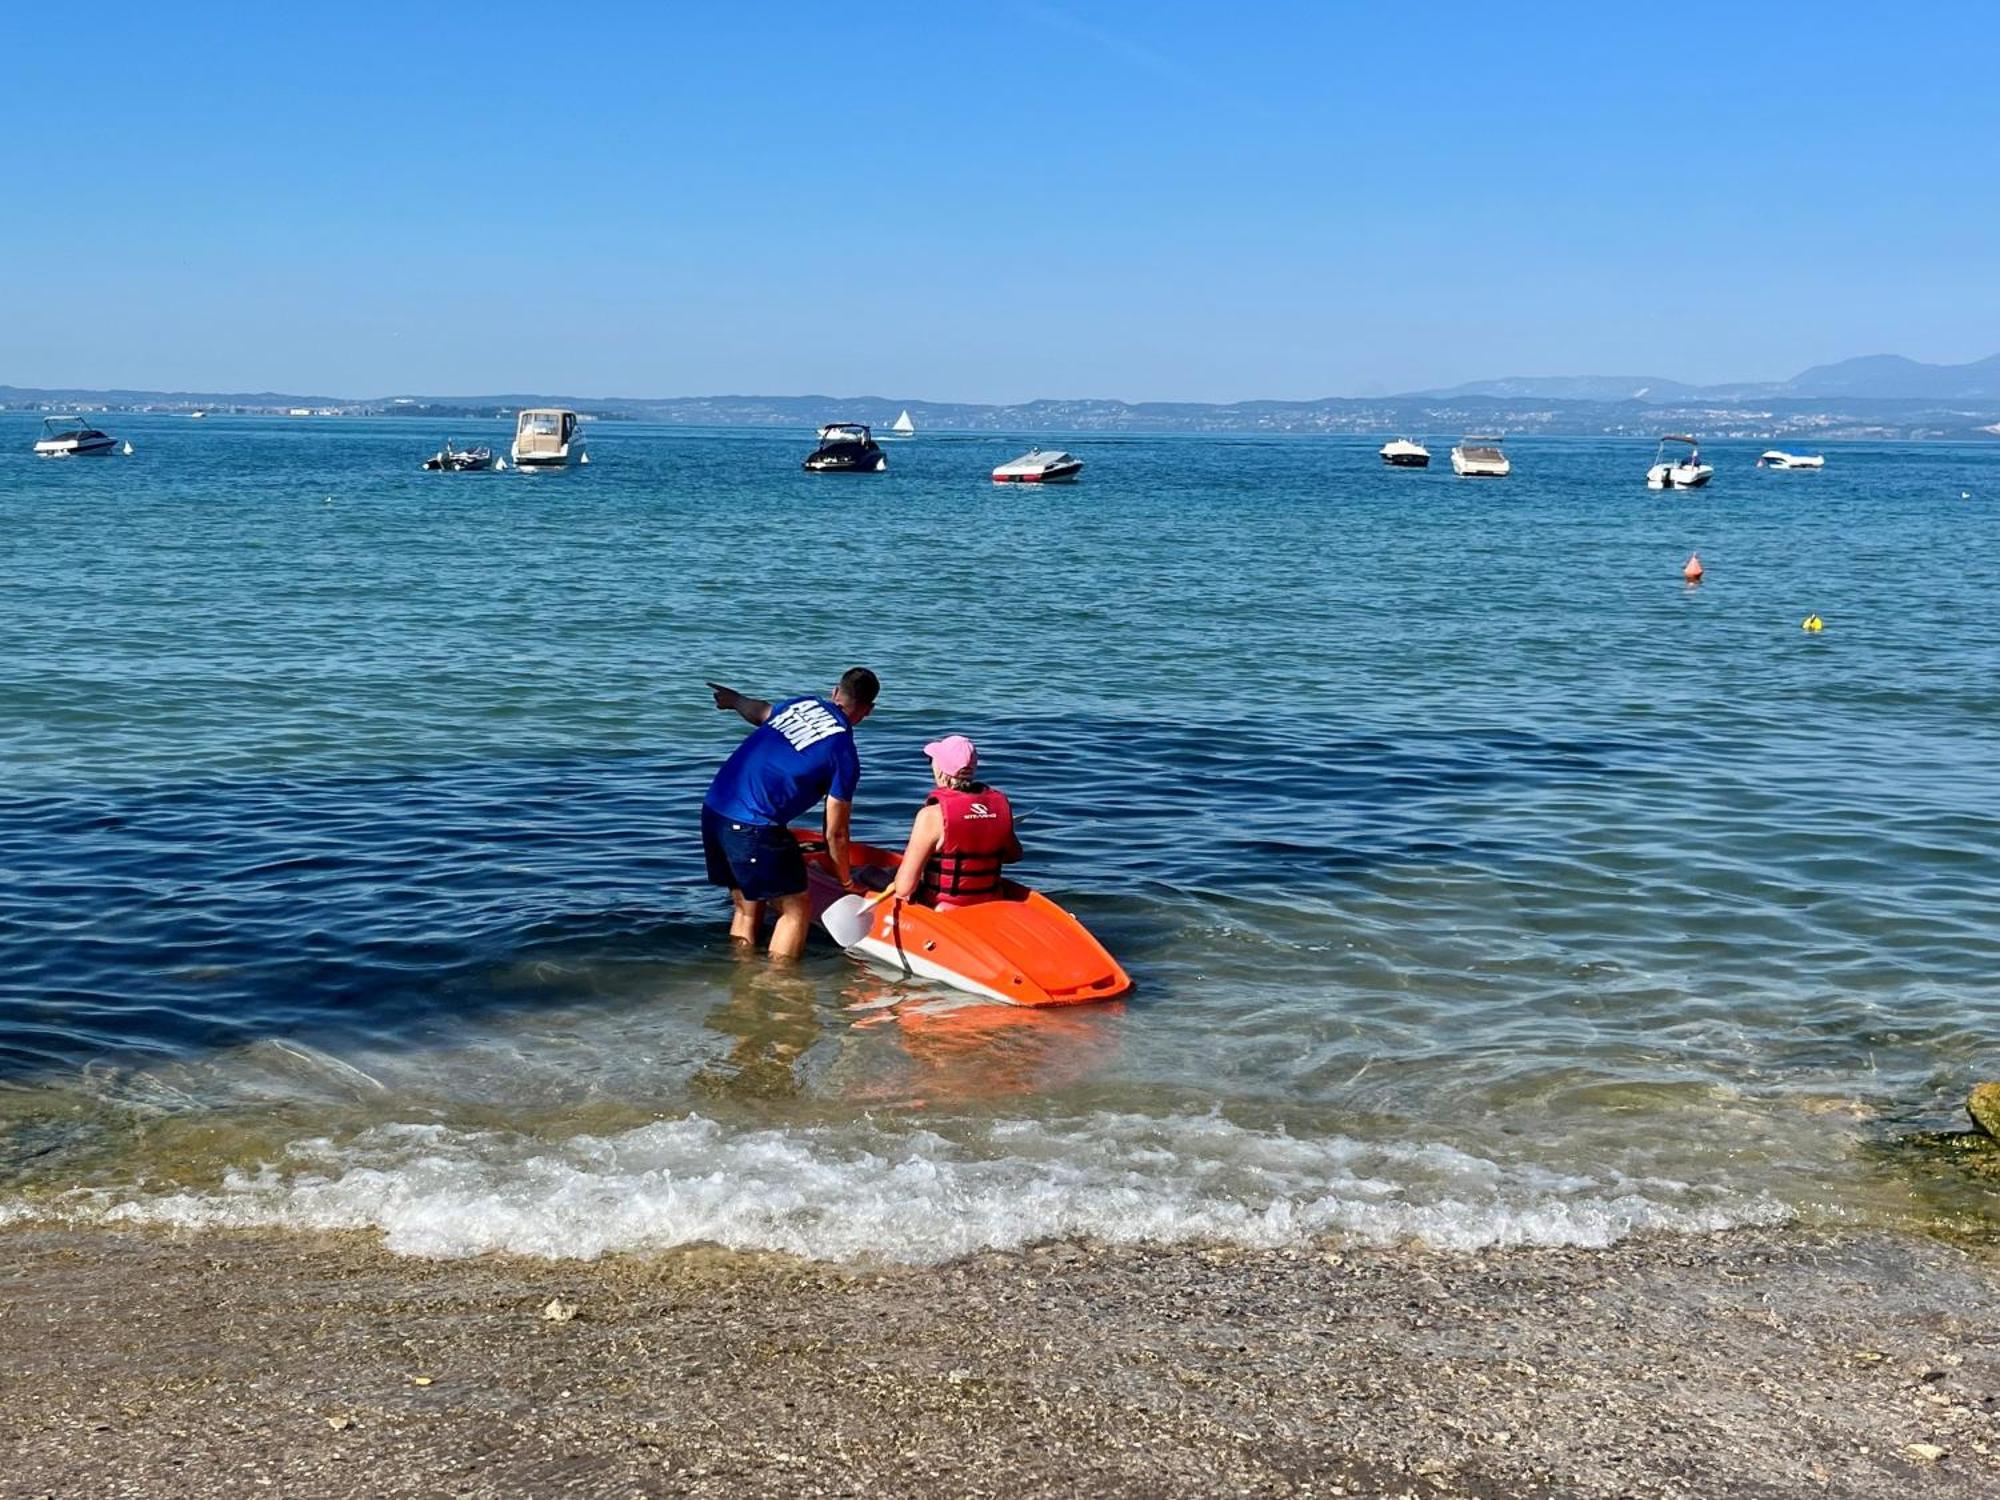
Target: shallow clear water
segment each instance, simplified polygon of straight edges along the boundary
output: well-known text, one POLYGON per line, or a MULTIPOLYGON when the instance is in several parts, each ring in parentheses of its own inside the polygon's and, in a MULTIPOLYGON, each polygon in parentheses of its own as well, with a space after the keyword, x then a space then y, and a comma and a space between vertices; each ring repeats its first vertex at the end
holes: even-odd
MULTIPOLYGON (((1709 490, 1649 494, 1641 442, 1523 440, 1502 483, 1415 472, 1383 470, 1369 441, 1065 438, 1089 466, 1074 489, 1000 489, 983 475, 1033 438, 931 435, 892 447, 886 477, 804 475, 811 434, 593 426, 586 470, 443 476, 416 467, 446 433, 401 421, 116 417, 134 456, 49 463, 28 456, 35 419, 0 412, 0 751, 0 1214, 379 1226, 412 1251, 582 1254, 693 1241, 918 1258, 1054 1234, 1282 1242, 1308 1234, 1572 1243, 1805 1214, 1979 1213, 1980 1199, 1879 1149, 1905 1130, 1950 1126, 1969 1083, 2000 1072, 2000 447, 1839 444, 1820 474, 1758 471, 1755 445, 1715 444, 1709 490), (1128 1004, 1047 1014, 976 1005, 889 983, 823 947, 790 974, 733 958, 698 855, 699 795, 739 730, 709 705, 705 677, 766 694, 823 688, 855 661, 881 673, 886 696, 862 732, 861 836, 899 840, 925 784, 919 746, 942 731, 969 732, 1027 817, 1028 877, 1081 915, 1139 982, 1128 1004), (1709 581, 1679 579, 1697 547, 1709 581)), ((458 423, 451 437, 505 446, 502 424, 458 423)))

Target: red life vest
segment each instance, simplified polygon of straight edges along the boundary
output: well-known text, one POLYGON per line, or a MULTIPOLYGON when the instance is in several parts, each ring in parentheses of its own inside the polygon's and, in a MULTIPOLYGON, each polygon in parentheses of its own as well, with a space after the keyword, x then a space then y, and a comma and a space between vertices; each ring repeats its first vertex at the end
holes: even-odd
POLYGON ((1007 797, 996 789, 982 786, 968 792, 942 786, 932 793, 925 805, 937 804, 943 815, 943 835, 938 851, 925 863, 918 899, 941 905, 963 904, 992 896, 999 890, 1004 855, 1014 846, 1013 817, 1007 797))

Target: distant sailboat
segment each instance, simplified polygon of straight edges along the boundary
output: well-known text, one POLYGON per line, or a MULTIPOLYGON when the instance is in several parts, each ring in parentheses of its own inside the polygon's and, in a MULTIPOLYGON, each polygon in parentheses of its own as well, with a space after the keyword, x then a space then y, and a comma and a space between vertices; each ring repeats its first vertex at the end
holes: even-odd
POLYGON ((906 438, 915 436, 916 430, 915 425, 908 410, 904 408, 889 430, 897 436, 906 438))

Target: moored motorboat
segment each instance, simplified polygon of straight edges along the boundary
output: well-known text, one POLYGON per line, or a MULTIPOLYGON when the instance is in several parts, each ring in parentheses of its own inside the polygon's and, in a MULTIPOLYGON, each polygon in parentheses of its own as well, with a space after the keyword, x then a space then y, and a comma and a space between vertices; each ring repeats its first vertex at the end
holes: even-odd
POLYGON ((1683 434, 1666 434, 1661 437, 1654 464, 1647 472, 1647 486, 1652 489, 1696 488, 1707 484, 1713 475, 1713 467, 1701 461, 1696 438, 1683 434), (1685 456, 1675 459, 1667 459, 1666 448, 1668 443, 1685 444, 1688 450, 1685 456))
POLYGON ((1429 465, 1431 457, 1429 450, 1420 443, 1403 438, 1398 438, 1387 443, 1378 451, 1385 464, 1398 467, 1424 468, 1429 465))
POLYGON ((117 452, 117 441, 102 431, 90 426, 78 417, 51 417, 43 418, 43 436, 33 444, 33 453, 43 457, 91 456, 117 452))
POLYGON ((466 449, 455 448, 448 438, 440 451, 424 462, 423 469, 431 471, 469 472, 487 470, 494 465, 490 446, 478 446, 466 449))
MULTIPOLYGON (((994 899, 944 909, 888 898, 871 908, 865 935, 847 948, 850 953, 907 977, 931 980, 1003 1003, 1027 1006, 1063 1006, 1118 998, 1133 988, 1131 978, 1074 916, 1043 895, 1013 881, 1005 881, 994 899)), ((840 885, 818 832, 794 830, 807 854, 809 889, 816 921, 847 892, 840 885)), ((901 861, 901 852, 854 841, 849 844, 850 871, 854 880, 874 890, 885 889, 901 861)))
POLYGON ((1823 455, 1797 455, 1774 449, 1762 454, 1757 461, 1758 466, 1782 469, 1821 469, 1825 461, 1823 455))
POLYGON ((526 409, 517 414, 517 428, 511 450, 512 461, 519 468, 554 468, 566 466, 572 461, 587 465, 589 461, 580 432, 580 418, 576 412, 564 409, 526 409))
POLYGON ((1497 436, 1489 437, 1467 435, 1451 449, 1451 461, 1455 474, 1461 477, 1506 477, 1511 471, 1511 463, 1499 446, 1503 439, 1497 436))
POLYGON ((830 423, 818 429, 819 447, 803 461, 803 468, 811 472, 864 473, 884 472, 887 467, 886 458, 867 425, 856 423, 830 423))
POLYGON ((1083 462, 1065 451, 1037 449, 996 467, 990 476, 996 483, 1051 483, 1074 482, 1080 474, 1083 462))

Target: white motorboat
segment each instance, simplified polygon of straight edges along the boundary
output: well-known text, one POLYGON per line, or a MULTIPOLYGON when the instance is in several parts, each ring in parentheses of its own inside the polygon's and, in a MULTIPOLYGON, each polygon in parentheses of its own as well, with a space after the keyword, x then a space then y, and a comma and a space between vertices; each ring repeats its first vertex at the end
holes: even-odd
POLYGON ((1389 466, 1423 468, 1429 465, 1431 456, 1429 450, 1421 444, 1404 438, 1399 438, 1385 444, 1379 451, 1381 459, 1389 466))
POLYGON ((1467 435, 1451 451, 1451 461, 1455 474, 1461 477, 1506 477, 1511 471, 1511 464, 1499 446, 1503 439, 1497 436, 1483 437, 1467 435))
POLYGON ((1688 435, 1668 434, 1661 437, 1655 463, 1647 472, 1646 481, 1650 489, 1696 488, 1707 484, 1713 475, 1713 467, 1701 461, 1696 439, 1688 435), (1670 460, 1666 455, 1667 443, 1685 444, 1688 450, 1684 457, 1670 460))
POLYGON ((33 446, 33 453, 43 457, 87 456, 113 453, 117 451, 116 439, 75 417, 45 417, 43 421, 43 435, 33 446))
POLYGON ((1757 461, 1758 466, 1782 469, 1822 469, 1825 461, 1823 455, 1797 455, 1774 449, 1762 454, 1757 461))
POLYGON ((580 419, 577 413, 563 409, 526 409, 517 414, 517 428, 510 455, 517 468, 550 468, 567 466, 572 460, 582 465, 589 461, 580 432, 580 419))
POLYGON ((1003 483, 1059 483, 1076 481, 1083 466, 1082 461, 1062 450, 1041 450, 1037 448, 995 468, 990 475, 993 481, 1003 483))
POLYGON ((890 432, 895 436, 901 438, 910 438, 915 436, 916 428, 909 411, 905 408, 890 426, 890 432))

